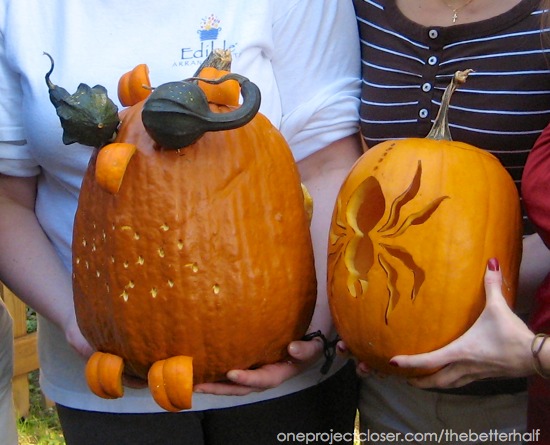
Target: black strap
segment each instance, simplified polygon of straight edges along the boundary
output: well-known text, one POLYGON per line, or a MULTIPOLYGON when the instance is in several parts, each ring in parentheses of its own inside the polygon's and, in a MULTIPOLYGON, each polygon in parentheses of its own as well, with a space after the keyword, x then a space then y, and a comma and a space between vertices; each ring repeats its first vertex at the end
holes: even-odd
POLYGON ((323 350, 325 358, 325 361, 323 365, 320 370, 321 374, 326 375, 329 371, 333 363, 336 356, 336 344, 340 339, 338 335, 336 335, 335 339, 331 341, 328 340, 322 332, 319 330, 307 334, 302 337, 302 341, 309 341, 317 337, 321 339, 323 343, 323 350))

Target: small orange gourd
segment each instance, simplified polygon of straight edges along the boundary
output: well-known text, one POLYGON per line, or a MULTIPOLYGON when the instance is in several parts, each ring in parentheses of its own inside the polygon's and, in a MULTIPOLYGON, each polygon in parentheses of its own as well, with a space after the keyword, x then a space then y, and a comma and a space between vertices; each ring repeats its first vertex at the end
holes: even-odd
MULTIPOLYGON (((242 87, 243 104, 237 107, 205 102, 207 97, 191 84, 196 80, 165 84, 154 89, 148 98, 122 111, 116 139, 94 153, 82 184, 73 236, 73 283, 75 307, 79 326, 86 339, 99 351, 87 366, 89 386, 100 397, 121 397, 119 362, 127 375, 147 380, 154 399, 164 409, 174 411, 190 408, 193 384, 223 380, 228 370, 253 368, 285 359, 289 342, 301 338, 307 330, 316 302, 316 283, 308 215, 297 166, 285 139, 258 110, 259 90, 244 77, 230 74, 242 87), (178 114, 177 119, 163 114, 166 110, 178 114), (113 380, 105 383, 101 380, 110 375, 113 380), (235 128, 232 116, 240 122, 235 128), (192 142, 178 145, 181 139, 192 142), (206 131, 197 135, 197 127, 206 131)), ((225 90, 225 82, 216 85, 225 90)), ((215 71, 214 78, 224 74, 215 71)))
POLYGON ((510 306, 514 301, 521 255, 521 217, 518 194, 513 180, 497 159, 487 152, 470 145, 450 140, 447 121, 447 108, 452 92, 469 75, 467 71, 458 73, 446 92, 439 115, 429 136, 425 139, 415 138, 383 142, 367 150, 352 168, 338 195, 331 226, 328 261, 328 289, 330 306, 338 332, 356 357, 373 368, 388 374, 417 375, 423 373, 418 370, 402 370, 389 365, 390 358, 399 354, 413 354, 435 350, 457 338, 471 326, 483 309, 485 302, 483 278, 487 262, 492 256, 499 259, 505 282, 503 290, 510 306))
POLYGON ((130 71, 121 76, 118 83, 118 97, 121 104, 126 107, 131 106, 147 98, 151 92, 150 87, 149 70, 146 64, 139 64, 130 71))

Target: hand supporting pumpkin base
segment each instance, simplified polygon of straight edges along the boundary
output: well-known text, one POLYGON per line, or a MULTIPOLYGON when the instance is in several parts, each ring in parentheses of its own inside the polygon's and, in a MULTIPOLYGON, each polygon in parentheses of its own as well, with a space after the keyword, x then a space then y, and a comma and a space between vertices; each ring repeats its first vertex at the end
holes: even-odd
POLYGON ((442 348, 428 353, 413 355, 401 355, 392 358, 390 362, 394 367, 405 368, 413 367, 425 369, 442 368, 437 372, 427 376, 408 379, 409 383, 419 388, 450 388, 463 386, 477 380, 492 378, 511 378, 528 376, 534 374, 533 357, 531 352, 534 335, 520 318, 511 310, 502 294, 502 275, 495 260, 489 262, 484 281, 487 299, 485 309, 469 330, 459 338, 442 348))
MULTIPOLYGON (((414 368, 426 370, 440 369, 436 372, 426 376, 407 378, 408 383, 419 388, 454 388, 463 386, 478 380, 494 378, 511 378, 528 376, 535 373, 532 350, 535 336, 508 305, 502 293, 502 274, 496 261, 490 260, 484 278, 486 294, 486 306, 481 315, 467 332, 446 346, 431 352, 413 355, 397 355, 390 360, 391 365, 398 368, 414 368)), ((384 376, 360 361, 356 367, 357 374, 362 377, 369 375, 384 376)), ((349 350, 344 342, 339 342, 337 348, 342 355, 349 355, 349 350)))
POLYGON ((195 392, 202 393, 208 393, 218 395, 245 395, 254 392, 259 392, 276 387, 285 381, 297 375, 312 364, 316 362, 323 353, 323 343, 321 339, 317 337, 309 341, 295 341, 290 343, 287 349, 290 356, 290 360, 266 365, 256 369, 250 370, 231 370, 226 375, 228 382, 206 383, 200 384, 195 386, 195 392))

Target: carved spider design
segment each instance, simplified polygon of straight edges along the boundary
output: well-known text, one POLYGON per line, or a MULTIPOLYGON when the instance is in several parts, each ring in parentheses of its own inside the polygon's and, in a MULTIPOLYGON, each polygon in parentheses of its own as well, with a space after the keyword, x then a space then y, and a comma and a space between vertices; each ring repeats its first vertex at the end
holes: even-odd
MULTIPOLYGON (((422 172, 422 162, 418 161, 414 176, 407 189, 393 200, 386 219, 382 222, 382 218, 386 212, 386 200, 378 179, 372 176, 367 177, 352 193, 347 203, 337 202, 335 221, 330 234, 329 253, 337 261, 343 261, 348 274, 347 287, 351 296, 356 297, 366 294, 369 285, 368 275, 376 260, 382 268, 387 278, 388 299, 385 312, 385 323, 388 324, 391 314, 401 298, 401 293, 397 285, 398 270, 392 265, 397 261, 413 274, 413 285, 409 292, 409 299, 415 300, 426 278, 425 272, 416 262, 406 248, 397 244, 394 240, 405 233, 411 226, 420 225, 427 221, 437 210, 441 203, 450 196, 440 196, 418 211, 402 217, 404 205, 414 200, 420 191, 422 172), (380 251, 375 258, 376 250, 380 251), (379 248, 375 250, 375 242, 379 248)), ((328 283, 332 286, 334 275, 330 275, 328 283)))

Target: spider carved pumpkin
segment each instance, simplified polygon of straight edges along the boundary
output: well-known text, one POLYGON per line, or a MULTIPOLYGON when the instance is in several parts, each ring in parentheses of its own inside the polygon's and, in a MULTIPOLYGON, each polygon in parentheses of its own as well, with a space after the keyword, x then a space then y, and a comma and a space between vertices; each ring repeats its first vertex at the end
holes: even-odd
POLYGON ((503 290, 510 305, 514 303, 521 253, 521 216, 517 190, 512 179, 496 158, 487 152, 466 144, 449 140, 446 114, 449 99, 456 86, 465 80, 469 72, 458 73, 446 92, 440 113, 429 136, 425 139, 416 138, 383 142, 366 151, 356 163, 341 187, 334 210, 330 233, 328 263, 328 289, 330 306, 338 331, 356 357, 375 369, 389 374, 418 375, 420 370, 402 370, 389 366, 389 359, 398 354, 413 354, 431 351, 446 345, 466 331, 478 317, 485 304, 483 278, 488 258, 498 257, 506 284, 503 290))
MULTIPOLYGON (((87 365, 87 380, 93 392, 105 398, 122 396, 121 372, 146 380, 154 398, 164 409, 172 411, 190 408, 192 384, 222 380, 229 369, 245 369, 284 360, 288 343, 303 336, 308 327, 316 301, 316 283, 308 216, 296 163, 283 137, 258 110, 260 90, 241 75, 227 75, 242 88, 243 104, 237 107, 209 103, 193 80, 159 86, 145 99, 120 112, 121 123, 115 140, 95 152, 83 181, 74 227, 73 246, 73 285, 77 318, 83 334, 97 350, 87 365)), ((227 82, 211 80, 213 84, 225 89, 227 82)), ((234 82, 227 87, 239 94, 234 82)))

